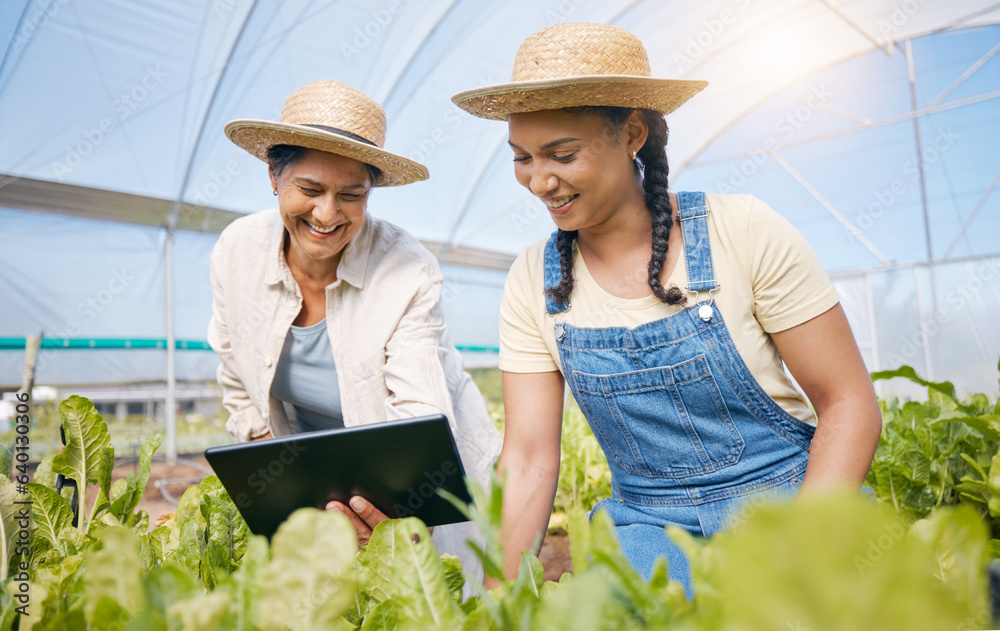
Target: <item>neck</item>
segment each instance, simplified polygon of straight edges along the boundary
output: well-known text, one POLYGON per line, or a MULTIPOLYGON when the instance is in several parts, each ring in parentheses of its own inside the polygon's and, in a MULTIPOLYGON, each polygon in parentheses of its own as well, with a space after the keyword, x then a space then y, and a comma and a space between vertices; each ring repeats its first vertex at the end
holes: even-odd
POLYGON ((330 284, 336 281, 338 277, 337 272, 342 253, 341 251, 334 257, 324 260, 313 259, 291 246, 290 240, 286 231, 284 241, 284 252, 286 261, 293 276, 303 291, 323 290, 330 284))
POLYGON ((578 231, 577 243, 581 251, 599 260, 621 259, 623 253, 628 253, 640 250, 648 255, 651 248, 652 237, 651 230, 651 217, 645 202, 644 194, 640 188, 636 193, 628 196, 606 222, 578 231))

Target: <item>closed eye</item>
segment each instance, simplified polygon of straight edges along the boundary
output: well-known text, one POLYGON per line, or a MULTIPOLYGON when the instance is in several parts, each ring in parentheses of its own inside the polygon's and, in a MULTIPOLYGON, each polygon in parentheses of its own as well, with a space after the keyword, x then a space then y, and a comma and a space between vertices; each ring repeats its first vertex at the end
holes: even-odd
POLYGON ((553 159, 560 162, 566 162, 570 161, 575 157, 577 152, 576 151, 565 154, 557 154, 553 155, 553 159))

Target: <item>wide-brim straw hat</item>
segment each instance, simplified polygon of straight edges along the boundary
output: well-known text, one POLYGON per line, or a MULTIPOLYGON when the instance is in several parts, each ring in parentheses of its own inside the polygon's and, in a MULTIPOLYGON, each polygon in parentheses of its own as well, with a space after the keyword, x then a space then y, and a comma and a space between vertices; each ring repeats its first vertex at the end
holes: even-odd
POLYGON ((225 134, 236 144, 262 160, 267 161, 267 153, 274 145, 294 145, 342 155, 376 167, 383 172, 375 186, 397 186, 427 179, 429 175, 428 169, 422 164, 383 149, 386 129, 386 116, 382 107, 374 100, 356 88, 335 80, 319 80, 295 90, 284 104, 280 122, 251 119, 240 119, 231 121, 225 125, 225 134))
POLYGON ((548 27, 533 34, 523 41, 516 54, 510 82, 463 91, 453 96, 452 100, 457 106, 478 117, 505 121, 509 114, 581 106, 612 106, 651 109, 667 115, 708 85, 706 81, 651 78, 648 54, 640 40, 630 32, 619 27, 594 23, 565 23, 548 27))

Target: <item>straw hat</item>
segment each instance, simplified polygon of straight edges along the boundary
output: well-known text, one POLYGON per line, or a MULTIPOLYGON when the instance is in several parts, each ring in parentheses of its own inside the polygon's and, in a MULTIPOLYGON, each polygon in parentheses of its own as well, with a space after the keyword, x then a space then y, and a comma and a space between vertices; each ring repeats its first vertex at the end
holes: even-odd
POLYGON ((232 120, 225 125, 225 134, 236 144, 265 162, 268 150, 273 146, 283 144, 300 146, 343 155, 374 166, 383 172, 376 186, 395 186, 427 179, 430 175, 424 165, 382 149, 386 130, 386 117, 383 108, 375 101, 362 92, 344 83, 332 80, 321 80, 306 85, 294 91, 284 104, 280 122, 249 119, 232 120))
POLYGON ((554 25, 536 32, 523 41, 517 52, 510 82, 463 91, 453 96, 452 101, 461 108, 478 117, 505 121, 510 113, 557 109, 576 106, 614 106, 651 109, 667 115, 708 85, 706 81, 660 79, 651 77, 647 52, 639 39, 628 31, 610 25, 591 23, 568 23, 554 25))

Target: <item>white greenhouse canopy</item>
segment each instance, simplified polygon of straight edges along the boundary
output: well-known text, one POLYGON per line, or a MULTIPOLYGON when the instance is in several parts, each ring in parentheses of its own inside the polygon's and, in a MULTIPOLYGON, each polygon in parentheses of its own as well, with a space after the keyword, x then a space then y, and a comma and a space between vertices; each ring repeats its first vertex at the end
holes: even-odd
POLYGON ((554 230, 544 207, 513 180, 505 125, 472 118, 449 102, 456 91, 507 80, 518 43, 529 34, 554 22, 589 21, 618 25, 635 33, 648 47, 654 76, 705 79, 710 86, 669 118, 672 189, 755 194, 790 220, 814 247, 835 281, 871 371, 911 365, 925 378, 953 380, 961 392, 997 390, 1000 301, 1000 3, 971 0, 548 0, 355 0, 3 0, 0 11, 0 243, 0 388, 17 387, 22 381, 24 337, 44 335, 34 382, 47 385, 213 380, 217 358, 203 347, 212 303, 207 261, 218 232, 234 218, 273 206, 265 165, 233 145, 223 134, 223 123, 235 118, 278 119, 283 102, 296 87, 329 77, 360 88, 384 105, 389 121, 386 148, 429 165, 430 181, 374 191, 368 209, 373 215, 395 222, 423 241, 442 260, 450 335, 472 364, 495 362, 499 302, 507 267, 519 251, 554 230))

